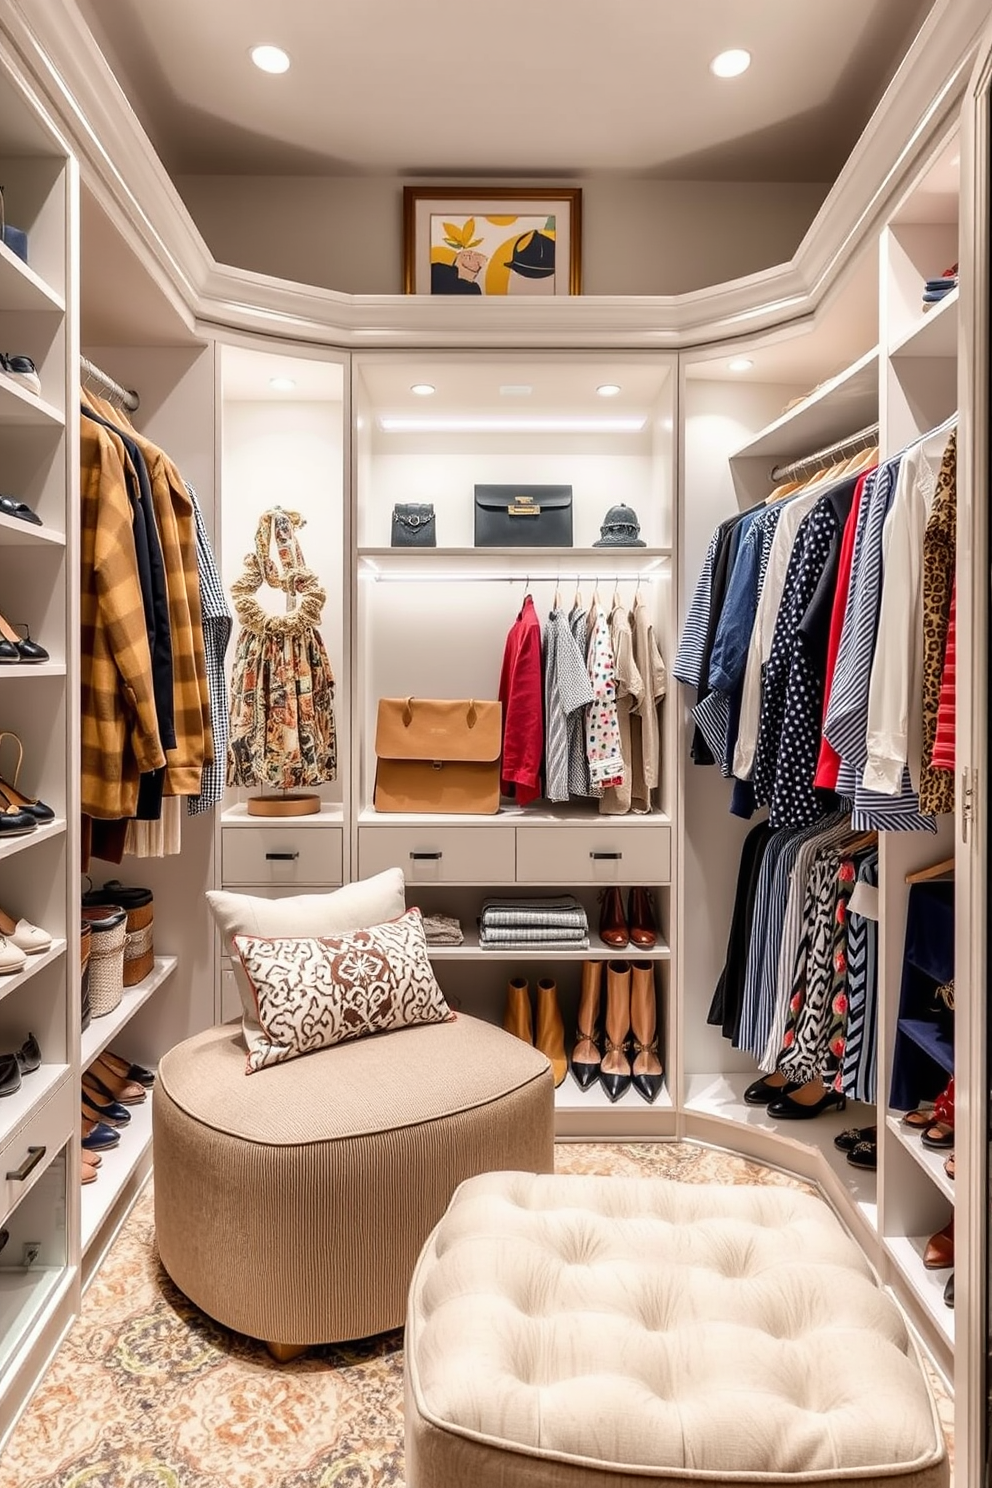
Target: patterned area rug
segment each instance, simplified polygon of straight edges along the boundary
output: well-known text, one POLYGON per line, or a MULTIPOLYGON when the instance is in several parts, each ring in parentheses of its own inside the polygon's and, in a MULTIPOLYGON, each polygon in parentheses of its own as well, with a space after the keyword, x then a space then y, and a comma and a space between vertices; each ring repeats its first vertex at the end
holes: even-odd
MULTIPOLYGON (((394 1332, 353 1346, 321 1348, 288 1365, 276 1366, 262 1345, 229 1332, 202 1316, 173 1286, 159 1264, 155 1247, 151 1187, 142 1195, 84 1300, 82 1312, 0 1459, 0 1483, 11 1488, 305 1488, 403 1488, 402 1333, 394 1332)), ((689 1182, 806 1187, 801 1181, 739 1157, 685 1143, 617 1145, 560 1144, 556 1167, 563 1172, 668 1177, 689 1182)), ((950 1440, 950 1403, 940 1391, 941 1411, 950 1440)))

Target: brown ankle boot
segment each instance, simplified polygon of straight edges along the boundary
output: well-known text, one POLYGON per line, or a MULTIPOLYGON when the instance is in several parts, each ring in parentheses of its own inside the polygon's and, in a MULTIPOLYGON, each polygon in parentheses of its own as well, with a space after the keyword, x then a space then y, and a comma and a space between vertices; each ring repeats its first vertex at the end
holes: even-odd
POLYGON ((568 1067, 564 1041, 564 1026, 558 1002, 556 983, 552 980, 540 979, 537 985, 535 1047, 550 1059, 556 1089, 564 1081, 568 1067))
POLYGON ((653 948, 657 940, 656 922, 651 892, 645 888, 633 887, 629 890, 627 916, 630 941, 635 946, 642 948, 653 948))
POLYGON ((631 1068, 625 1052, 630 1037, 630 1011, 631 969, 629 963, 624 961, 610 961, 607 965, 607 983, 604 1052, 600 1068, 600 1081, 610 1101, 615 1102, 624 1094, 631 1083, 631 1068))
POLYGON ((571 1067, 573 1076, 582 1090, 587 1090, 595 1081, 599 1075, 601 1056, 599 1045, 601 992, 603 963, 599 961, 588 961, 583 963, 581 992, 576 1025, 576 1041, 572 1052, 571 1067))
POLYGON ((656 1100, 663 1083, 663 1071, 659 1056, 659 1043, 657 1035, 657 1003, 652 962, 632 962, 631 967, 631 1001, 630 1012, 632 1035, 632 1049, 635 1055, 632 1066, 632 1079, 635 1090, 650 1104, 656 1100))
POLYGON ((622 893, 619 887, 612 887, 602 890, 599 935, 604 944, 615 949, 623 949, 628 945, 629 939, 627 922, 625 917, 622 893))
POLYGON ((524 979, 517 978, 509 980, 502 1027, 508 1032, 528 1043, 533 1044, 534 1038, 528 982, 524 979))

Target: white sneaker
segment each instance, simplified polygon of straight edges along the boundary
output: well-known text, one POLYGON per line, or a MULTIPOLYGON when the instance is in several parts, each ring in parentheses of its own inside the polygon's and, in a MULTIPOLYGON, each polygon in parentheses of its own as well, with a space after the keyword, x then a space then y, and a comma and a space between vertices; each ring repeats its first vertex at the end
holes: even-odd
POLYGON ((52 945, 52 938, 47 932, 25 920, 21 919, 16 922, 15 930, 6 937, 16 947, 27 955, 43 953, 49 950, 52 945))
POLYGON ((4 936, 0 936, 0 975, 14 974, 22 970, 26 963, 27 958, 25 953, 4 936))

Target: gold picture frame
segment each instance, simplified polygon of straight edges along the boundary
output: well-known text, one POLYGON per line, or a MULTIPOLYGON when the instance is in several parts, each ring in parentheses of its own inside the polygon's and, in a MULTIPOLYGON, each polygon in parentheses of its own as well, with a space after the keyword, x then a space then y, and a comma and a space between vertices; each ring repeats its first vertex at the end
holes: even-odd
POLYGON ((581 188, 508 188, 496 191, 475 187, 429 188, 404 187, 404 290, 406 294, 459 295, 478 298, 514 295, 556 296, 581 294, 581 188))

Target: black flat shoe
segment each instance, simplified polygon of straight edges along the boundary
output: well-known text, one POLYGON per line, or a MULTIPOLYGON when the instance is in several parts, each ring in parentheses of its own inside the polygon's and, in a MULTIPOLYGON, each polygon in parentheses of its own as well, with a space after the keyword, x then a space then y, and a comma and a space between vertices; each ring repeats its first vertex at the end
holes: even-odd
POLYGON ((34 1035, 29 1033, 28 1037, 24 1043, 15 1055, 21 1075, 33 1073, 39 1068, 42 1062, 41 1050, 37 1040, 34 1035))
POLYGON ((12 1095, 20 1089, 21 1083, 21 1075, 16 1055, 12 1054, 0 1054, 0 1098, 12 1095))
POLYGON ((877 1169, 877 1140, 866 1141, 858 1142, 855 1147, 847 1152, 847 1163, 853 1167, 864 1170, 873 1171, 877 1169))
POLYGON ((124 1126, 130 1122, 130 1113, 126 1108, 113 1101, 103 1104, 97 1102, 89 1095, 84 1090, 82 1094, 82 1107, 83 1115, 89 1120, 115 1126, 124 1126))
POLYGON ((833 1138, 833 1145, 840 1151, 849 1152, 853 1151, 855 1147, 864 1142, 877 1142, 877 1126, 872 1126, 864 1129, 853 1128, 840 1133, 833 1138))
POLYGON ((4 798, 0 795, 0 837, 12 837, 26 834, 37 830, 39 822, 29 812, 15 809, 3 809, 4 798))
POLYGON ((948 1307, 953 1309, 954 1305, 955 1295, 954 1285, 955 1273, 952 1271, 945 1285, 943 1296, 943 1300, 948 1307))
POLYGON ((766 1077, 762 1077, 750 1084, 744 1092, 743 1098, 746 1104, 754 1106, 766 1106, 799 1086, 788 1082, 784 1085, 768 1085, 766 1077))
POLYGON ((42 520, 27 504, 9 496, 0 495, 0 513, 36 525, 43 525, 42 520))
POLYGON ((810 1104, 803 1104, 794 1100, 791 1095, 786 1094, 768 1105, 768 1114, 776 1119, 801 1120, 812 1119, 829 1109, 845 1110, 846 1106, 846 1097, 833 1091, 828 1091, 817 1102, 810 1104))

